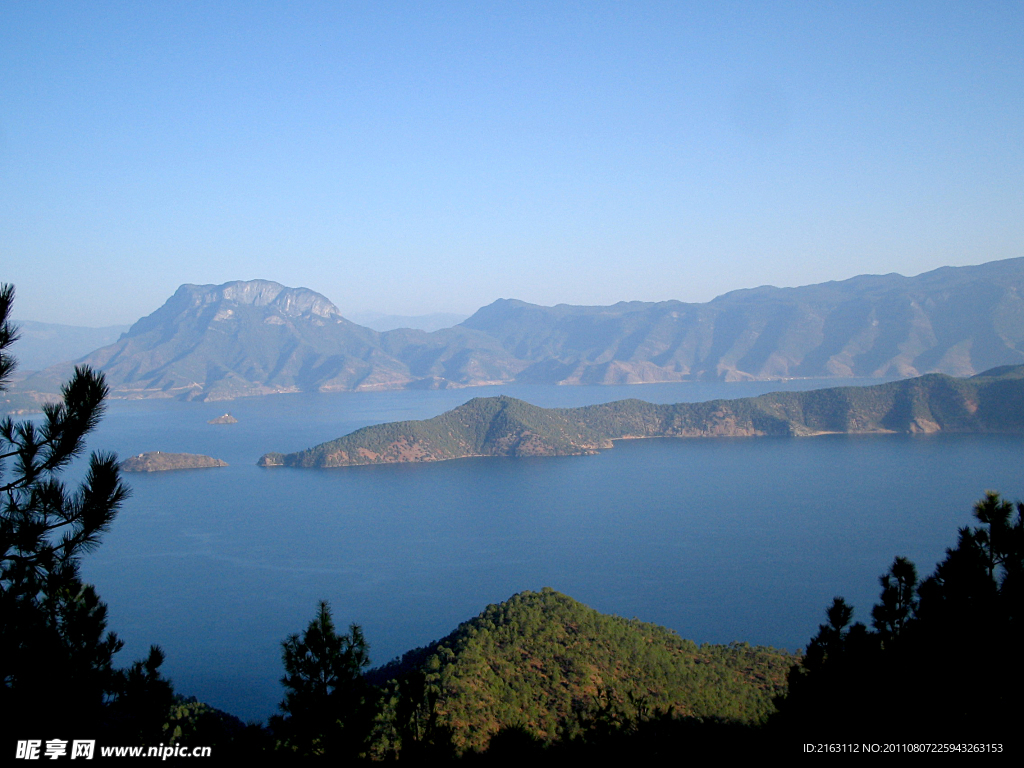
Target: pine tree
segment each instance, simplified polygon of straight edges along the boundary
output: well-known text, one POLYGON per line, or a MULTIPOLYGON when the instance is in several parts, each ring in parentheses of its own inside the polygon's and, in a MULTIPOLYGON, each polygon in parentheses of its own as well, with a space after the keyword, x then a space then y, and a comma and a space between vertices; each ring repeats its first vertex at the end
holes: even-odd
POLYGON ((365 750, 375 716, 375 704, 371 689, 363 677, 363 672, 369 665, 368 647, 360 627, 352 623, 347 634, 338 634, 335 630, 329 604, 321 600, 316 616, 301 636, 293 634, 282 643, 285 675, 281 682, 287 690, 281 708, 289 717, 273 719, 272 725, 281 737, 285 748, 303 755, 356 757, 365 750))
POLYGON ((889 572, 880 577, 880 583, 882 587, 881 602, 873 608, 872 613, 874 627, 878 633, 883 644, 888 644, 899 638, 916 611, 917 607, 916 591, 917 585, 917 575, 914 563, 903 557, 896 557, 889 572))
POLYGON ((874 633, 857 623, 845 631, 853 612, 839 597, 828 611, 829 623, 820 627, 800 665, 791 669, 789 695, 779 703, 784 726, 838 739, 852 734, 910 738, 943 737, 957 729, 974 740, 1002 740, 1018 731, 1020 689, 1024 681, 1024 665, 1018 651, 1024 638, 1021 625, 1024 560, 1024 503, 1011 504, 990 491, 973 509, 980 526, 960 528, 956 547, 948 549, 932 575, 918 585, 915 565, 901 556, 881 579, 881 602, 872 609, 874 633))
MULTIPOLYGON (((128 710, 127 690, 146 691, 133 697, 134 702, 159 706, 170 697, 170 686, 156 672, 163 655, 154 646, 146 663, 139 665, 130 687, 130 674, 113 669, 112 658, 124 645, 113 632, 106 631, 107 609, 91 586, 80 581, 79 556, 95 548, 130 492, 120 479, 116 455, 93 452, 84 481, 71 493, 61 479, 61 474, 84 450, 86 435, 95 428, 102 416, 107 389, 102 374, 80 366, 61 392, 61 401, 44 405, 42 422, 15 422, 10 416, 0 421, 0 708, 5 714, 4 727, 23 739, 45 727, 50 736, 59 728, 93 733, 108 720, 108 703, 118 700, 128 710)), ((0 391, 4 391, 16 362, 7 352, 18 336, 9 318, 14 296, 13 286, 0 284, 0 391)), ((121 720, 137 721, 134 713, 121 720)))

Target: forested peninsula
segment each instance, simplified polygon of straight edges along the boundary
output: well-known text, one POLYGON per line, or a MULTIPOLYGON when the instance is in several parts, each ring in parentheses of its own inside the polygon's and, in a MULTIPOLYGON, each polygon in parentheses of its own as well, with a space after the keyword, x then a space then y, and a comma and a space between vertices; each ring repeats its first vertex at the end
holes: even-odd
POLYGON ((761 436, 802 436, 841 433, 1024 432, 1024 366, 1003 366, 966 379, 934 374, 867 387, 841 387, 798 392, 777 392, 751 398, 659 405, 633 399, 577 408, 546 409, 509 397, 476 398, 433 419, 389 423, 367 427, 335 440, 295 453, 268 453, 259 460, 260 466, 331 467, 371 464, 436 461, 475 456, 544 456, 589 454, 612 446, 612 440, 657 437, 761 436))

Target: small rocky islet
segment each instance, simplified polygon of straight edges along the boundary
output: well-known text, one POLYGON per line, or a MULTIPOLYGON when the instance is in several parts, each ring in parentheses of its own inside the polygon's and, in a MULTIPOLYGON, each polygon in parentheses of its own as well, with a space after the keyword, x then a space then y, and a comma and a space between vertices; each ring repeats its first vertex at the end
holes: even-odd
POLYGON ((126 472, 152 472, 176 470, 221 467, 229 466, 226 462, 206 455, 182 453, 166 453, 159 451, 140 453, 121 462, 121 469, 126 472))

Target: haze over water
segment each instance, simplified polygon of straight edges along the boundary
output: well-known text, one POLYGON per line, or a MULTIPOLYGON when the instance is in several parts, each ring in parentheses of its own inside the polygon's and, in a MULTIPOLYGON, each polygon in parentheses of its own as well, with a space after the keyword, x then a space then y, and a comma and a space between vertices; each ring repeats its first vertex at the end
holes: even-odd
POLYGON ((205 453, 230 462, 228 469, 126 475, 134 494, 83 569, 110 607, 110 627, 128 642, 119 663, 141 657, 151 642, 167 651, 165 670, 179 691, 244 718, 267 718, 281 699, 280 640, 306 627, 320 598, 331 601, 338 625, 362 624, 375 665, 442 636, 487 606, 523 590, 550 586, 602 611, 662 624, 697 642, 744 642, 797 649, 815 632, 832 597, 842 594, 857 607, 856 618, 868 622, 880 575, 897 555, 909 556, 925 576, 971 518, 971 505, 990 487, 1013 499, 1024 497, 1024 436, 896 435, 620 441, 597 456, 514 459, 482 458, 436 463, 318 470, 260 469, 254 463, 264 451, 295 451, 377 422, 429 417, 478 396, 508 394, 545 407, 582 405, 631 397, 662 403, 749 396, 782 388, 810 389, 836 382, 805 381, 736 384, 674 384, 627 387, 510 386, 456 390, 282 396, 208 404, 151 401, 113 403, 88 448, 117 451, 123 457, 150 450, 205 453), (229 409, 241 423, 223 427, 205 423, 229 409))

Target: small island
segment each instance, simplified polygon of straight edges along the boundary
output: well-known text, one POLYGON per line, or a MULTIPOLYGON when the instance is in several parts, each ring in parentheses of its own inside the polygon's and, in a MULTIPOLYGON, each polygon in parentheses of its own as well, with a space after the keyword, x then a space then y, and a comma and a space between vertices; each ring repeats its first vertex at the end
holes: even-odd
POLYGON ((235 424, 239 421, 229 413, 222 414, 223 415, 210 420, 206 423, 215 425, 226 424, 235 424))
POLYGON ((477 456, 547 456, 592 454, 611 447, 614 440, 665 437, 685 438, 777 436, 796 437, 830 434, 969 432, 1024 432, 1024 366, 1003 366, 966 379, 934 374, 871 386, 770 393, 759 397, 666 405, 627 400, 578 408, 543 408, 505 396, 474 399, 433 419, 389 423, 367 427, 335 440, 293 454, 269 453, 260 458, 259 467, 334 467, 370 464, 438 461, 477 456))
POLYGON ((166 453, 158 451, 142 453, 125 460, 121 464, 121 469, 126 472, 150 472, 218 467, 229 466, 226 462, 206 455, 179 453, 166 453))

